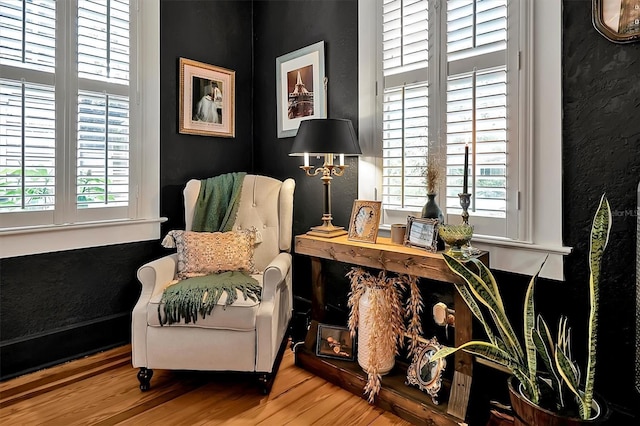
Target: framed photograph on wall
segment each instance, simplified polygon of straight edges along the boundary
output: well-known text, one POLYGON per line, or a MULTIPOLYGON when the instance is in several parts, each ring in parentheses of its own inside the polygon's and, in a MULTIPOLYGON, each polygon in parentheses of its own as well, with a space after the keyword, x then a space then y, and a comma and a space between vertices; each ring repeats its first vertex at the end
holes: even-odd
POLYGON ((352 361, 356 358, 354 348, 355 344, 355 340, 351 335, 349 329, 345 327, 341 327, 325 324, 318 324, 316 351, 316 355, 322 357, 334 358, 352 361))
POLYGON ((235 71, 199 62, 184 58, 180 58, 179 71, 179 133, 208 136, 229 137, 235 137, 235 71))
POLYGON ((437 252, 437 247, 438 227, 439 223, 438 219, 433 219, 417 218, 413 216, 409 216, 407 222, 407 228, 405 234, 405 239, 404 244, 408 246, 420 247, 425 249, 430 252, 437 252))
POLYGON ((636 0, 592 0, 593 4, 592 16, 592 20, 595 27, 603 36, 611 41, 618 43, 625 43, 635 41, 640 41, 640 1, 636 0))
POLYGON ((324 49, 324 40, 276 58, 277 137, 282 138, 295 136, 301 121, 314 118, 326 118, 326 103, 324 49))
POLYGON ((349 223, 348 240, 374 243, 376 243, 381 213, 381 201, 355 200, 352 209, 351 219, 349 223))

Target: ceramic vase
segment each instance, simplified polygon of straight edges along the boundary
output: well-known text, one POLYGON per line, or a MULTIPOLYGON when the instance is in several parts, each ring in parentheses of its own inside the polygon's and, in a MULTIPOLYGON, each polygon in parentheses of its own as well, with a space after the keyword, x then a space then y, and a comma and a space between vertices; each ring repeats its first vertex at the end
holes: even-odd
MULTIPOLYGON (((377 291, 382 293, 383 289, 367 288, 365 292, 361 297, 359 301, 359 313, 358 340, 357 344, 358 348, 358 362, 365 372, 368 370, 370 354, 370 340, 372 337, 372 327, 381 326, 378 324, 374 324, 370 317, 371 305, 371 292, 377 291)), ((395 353, 389 353, 384 359, 380 359, 380 364, 378 370, 379 374, 383 375, 388 373, 393 367, 395 363, 395 353)), ((382 300, 382 295, 376 299, 382 300)))
MULTIPOLYGON (((422 210, 421 216, 422 218, 437 219, 439 220, 439 224, 444 224, 445 220, 443 212, 435 201, 436 193, 428 193, 427 196, 428 199, 422 210)), ((442 251, 445 247, 445 244, 443 240, 438 236, 437 241, 437 249, 442 251)))

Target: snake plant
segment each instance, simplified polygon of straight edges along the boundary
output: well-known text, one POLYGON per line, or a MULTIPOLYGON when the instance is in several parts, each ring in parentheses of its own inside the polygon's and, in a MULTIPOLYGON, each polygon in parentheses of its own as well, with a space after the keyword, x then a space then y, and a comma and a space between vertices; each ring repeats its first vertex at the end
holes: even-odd
POLYGON ((560 317, 556 340, 541 315, 536 315, 534 299, 535 283, 544 263, 530 281, 525 296, 523 314, 524 329, 521 342, 517 336, 506 313, 497 283, 490 269, 476 258, 464 264, 454 258, 444 254, 444 258, 451 271, 463 278, 464 283, 454 285, 473 313, 483 326, 489 341, 470 341, 456 348, 444 347, 432 356, 432 361, 462 350, 495 362, 507 368, 521 383, 528 398, 534 403, 561 414, 568 414, 577 411, 581 419, 588 419, 591 415, 595 373, 600 275, 600 263, 608 241, 611 224, 611 213, 607 198, 603 195, 593 220, 590 237, 589 263, 590 271, 589 287, 590 303, 587 343, 587 369, 582 373, 571 352, 572 334, 566 317, 560 317), (538 360, 541 360, 545 371, 538 368, 538 360))

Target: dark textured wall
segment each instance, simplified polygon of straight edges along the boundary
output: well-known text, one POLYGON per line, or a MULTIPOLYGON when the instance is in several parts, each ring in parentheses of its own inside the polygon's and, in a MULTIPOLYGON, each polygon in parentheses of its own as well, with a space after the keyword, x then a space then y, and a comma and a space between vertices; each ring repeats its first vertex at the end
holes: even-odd
POLYGON ((252 171, 253 130, 252 111, 252 1, 161 0, 161 99, 161 119, 160 132, 161 154, 161 215, 169 218, 163 227, 163 231, 184 228, 184 219, 182 191, 187 180, 193 178, 199 179, 235 171, 252 171), (180 57, 234 70, 236 82, 235 106, 236 118, 236 138, 225 138, 183 134, 178 133, 179 61, 180 57))
MULTIPOLYGON (((325 41, 325 72, 328 79, 328 118, 349 118, 358 131, 358 69, 357 0, 309 1, 258 1, 254 2, 255 23, 254 28, 254 58, 255 68, 254 91, 254 151, 255 171, 281 179, 292 177, 297 181, 294 199, 294 235, 304 233, 312 226, 321 224, 322 210, 322 182, 319 177, 307 177, 300 168, 302 158, 288 156, 294 138, 278 138, 276 112, 276 58, 320 41, 325 41)), ((350 166, 342 177, 335 177, 331 186, 333 221, 334 225, 347 226, 350 216, 353 200, 357 198, 357 160, 353 158, 346 161, 350 166)), ((294 293, 308 298, 310 294, 308 259, 296 258, 294 266, 294 293)), ((329 279, 329 296, 333 302, 342 305, 346 294, 342 283, 329 279), (334 283, 343 289, 334 289, 334 283)), ((338 266, 334 275, 338 275, 338 279, 344 276, 344 270, 338 266)), ((311 164, 321 165, 322 160, 311 158, 311 164)), ((327 267, 335 269, 335 264, 327 267)))
POLYGON ((130 339, 130 312, 139 294, 140 287, 135 275, 137 268, 146 261, 158 255, 158 242, 141 242, 135 243, 4 259, 0 259, 0 371, 3 379, 25 371, 74 358, 84 354, 127 343, 130 339))
POLYGON ((564 243, 575 248, 566 261, 567 288, 575 291, 576 299, 565 299, 569 317, 581 319, 584 309, 581 303, 573 303, 584 299, 589 271, 587 262, 589 230, 592 218, 601 195, 606 192, 613 212, 613 222, 610 240, 603 262, 602 284, 600 290, 601 301, 596 388, 613 401, 635 408, 636 413, 640 413, 638 393, 633 390, 635 342, 634 338, 635 308, 635 268, 636 190, 640 177, 640 43, 621 45, 610 42, 596 32, 591 23, 591 2, 565 0, 563 18, 563 186, 564 243))

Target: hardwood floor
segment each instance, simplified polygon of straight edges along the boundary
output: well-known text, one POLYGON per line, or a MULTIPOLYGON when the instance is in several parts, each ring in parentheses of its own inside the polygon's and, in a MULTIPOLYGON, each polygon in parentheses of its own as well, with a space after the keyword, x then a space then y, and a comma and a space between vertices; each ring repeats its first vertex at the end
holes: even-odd
POLYGON ((271 392, 268 396, 262 395, 253 376, 241 374, 155 371, 150 390, 143 393, 138 389, 137 370, 131 366, 129 345, 0 383, 0 425, 33 425, 37 424, 58 425, 257 425, 410 425, 406 421, 369 404, 361 398, 295 366, 293 352, 286 350, 271 392))

